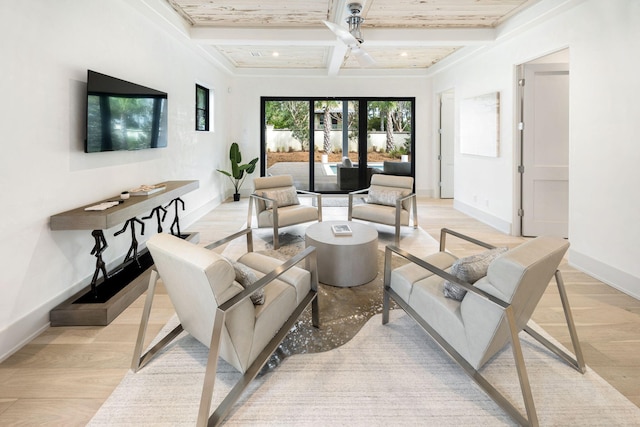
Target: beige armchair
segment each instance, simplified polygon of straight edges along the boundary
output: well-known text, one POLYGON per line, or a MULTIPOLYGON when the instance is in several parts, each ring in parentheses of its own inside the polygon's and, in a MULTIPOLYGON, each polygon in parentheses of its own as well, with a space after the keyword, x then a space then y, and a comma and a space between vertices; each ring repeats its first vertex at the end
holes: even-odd
POLYGON ((400 226, 410 226, 410 210, 413 209, 413 227, 418 228, 416 195, 413 191, 413 178, 409 177, 376 174, 371 177, 371 184, 369 188, 349 193, 348 220, 356 219, 395 226, 395 244, 399 246, 400 238, 400 226), (366 192, 368 193, 364 204, 354 205, 353 200, 355 196, 366 192))
POLYGON ((460 259, 446 251, 446 235, 450 234, 489 249, 494 248, 487 244, 444 228, 441 234, 440 251, 424 259, 420 259, 394 246, 386 247, 383 306, 383 325, 389 322, 390 300, 394 301, 414 319, 465 371, 478 385, 520 425, 539 425, 518 334, 523 330, 580 372, 585 373, 585 366, 562 277, 557 268, 569 246, 568 242, 559 238, 539 237, 501 254, 495 250, 460 259), (575 357, 553 344, 527 325, 532 314, 553 276, 557 284, 574 350, 575 357), (526 417, 478 371, 509 342, 511 345, 526 411, 526 417), (466 294, 457 295, 458 299, 447 298, 444 291, 452 286, 466 290, 466 294), (391 259, 394 254, 411 262, 391 271, 391 259))
POLYGON ((160 350, 184 330, 209 348, 198 417, 198 426, 217 425, 223 421, 244 390, 258 373, 308 305, 312 303, 312 319, 314 326, 319 326, 315 248, 311 247, 285 262, 252 252, 252 229, 246 229, 227 238, 203 248, 166 233, 154 235, 146 243, 156 265, 152 273, 132 363, 132 371, 137 372, 160 350), (181 323, 156 345, 141 356, 152 303, 158 280, 162 281, 181 323), (210 410, 219 356, 244 375, 210 416, 210 410), (246 235, 249 252, 238 259, 241 268, 209 249, 246 235), (299 262, 306 259, 310 271, 294 266, 299 262), (251 297, 261 293, 262 301, 252 301, 251 297), (244 282, 251 275, 256 280, 253 284, 244 282), (243 272, 239 278, 238 267, 243 272))
POLYGON ((276 175, 278 176, 260 177, 254 179, 254 193, 250 196, 247 223, 249 228, 252 228, 253 208, 254 203, 258 228, 273 228, 273 248, 278 250, 279 246, 278 234, 281 227, 299 224, 312 221, 322 221, 322 206, 320 194, 296 189, 293 182, 293 177, 289 175, 276 175), (306 194, 316 197, 316 206, 300 204, 297 194, 306 194))

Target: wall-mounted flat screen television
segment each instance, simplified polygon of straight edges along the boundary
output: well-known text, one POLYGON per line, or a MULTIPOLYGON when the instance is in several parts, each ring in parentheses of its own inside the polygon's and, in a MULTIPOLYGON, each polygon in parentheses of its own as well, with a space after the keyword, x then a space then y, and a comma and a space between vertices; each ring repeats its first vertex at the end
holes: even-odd
POLYGON ((167 93, 162 92, 89 70, 87 80, 87 108, 86 113, 87 135, 85 142, 85 153, 95 152, 125 150, 136 150, 167 147, 167 93))

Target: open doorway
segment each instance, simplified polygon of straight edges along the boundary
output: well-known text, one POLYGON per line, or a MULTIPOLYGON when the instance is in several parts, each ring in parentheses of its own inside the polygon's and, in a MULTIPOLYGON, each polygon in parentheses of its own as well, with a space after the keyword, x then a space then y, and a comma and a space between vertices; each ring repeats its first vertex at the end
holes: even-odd
POLYGON ((518 170, 520 185, 520 207, 518 211, 520 218, 520 235, 525 236, 553 235, 566 238, 568 233, 569 179, 569 60, 568 49, 561 51, 518 66, 519 105, 520 159, 518 170))
POLYGON ((439 182, 440 194, 440 198, 445 199, 450 199, 454 198, 454 156, 455 152, 454 143, 455 127, 454 90, 449 90, 444 92, 440 96, 440 121, 439 132, 440 152, 439 156, 440 168, 440 178, 439 182))

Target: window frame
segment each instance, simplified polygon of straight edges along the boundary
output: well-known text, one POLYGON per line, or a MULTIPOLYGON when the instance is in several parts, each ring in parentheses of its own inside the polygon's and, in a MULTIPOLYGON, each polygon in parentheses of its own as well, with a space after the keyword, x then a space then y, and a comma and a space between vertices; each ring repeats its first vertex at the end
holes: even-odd
POLYGON ((196 83, 195 100, 195 131, 202 131, 206 132, 210 130, 210 89, 196 83), (204 108, 200 108, 199 105, 200 96, 204 96, 204 108), (200 124, 199 118, 203 116, 204 118, 204 125, 203 128, 200 124))

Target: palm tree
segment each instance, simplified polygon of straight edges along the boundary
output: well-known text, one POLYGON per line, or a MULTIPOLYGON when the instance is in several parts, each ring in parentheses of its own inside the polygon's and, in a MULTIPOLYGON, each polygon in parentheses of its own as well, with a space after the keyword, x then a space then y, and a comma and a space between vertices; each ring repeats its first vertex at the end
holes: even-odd
POLYGON ((340 107, 341 103, 338 101, 325 100, 321 101, 316 101, 315 106, 315 110, 322 110, 324 117, 323 130, 324 134, 323 147, 325 153, 328 154, 332 151, 331 140, 330 141, 332 128, 331 125, 331 110, 340 107))
POLYGON ((393 120, 393 114, 398 108, 398 101, 374 101, 369 104, 371 108, 377 110, 380 115, 381 123, 381 128, 386 131, 386 152, 390 152, 395 149, 395 145, 393 131, 394 131, 393 120), (384 114, 385 119, 381 120, 384 114))

